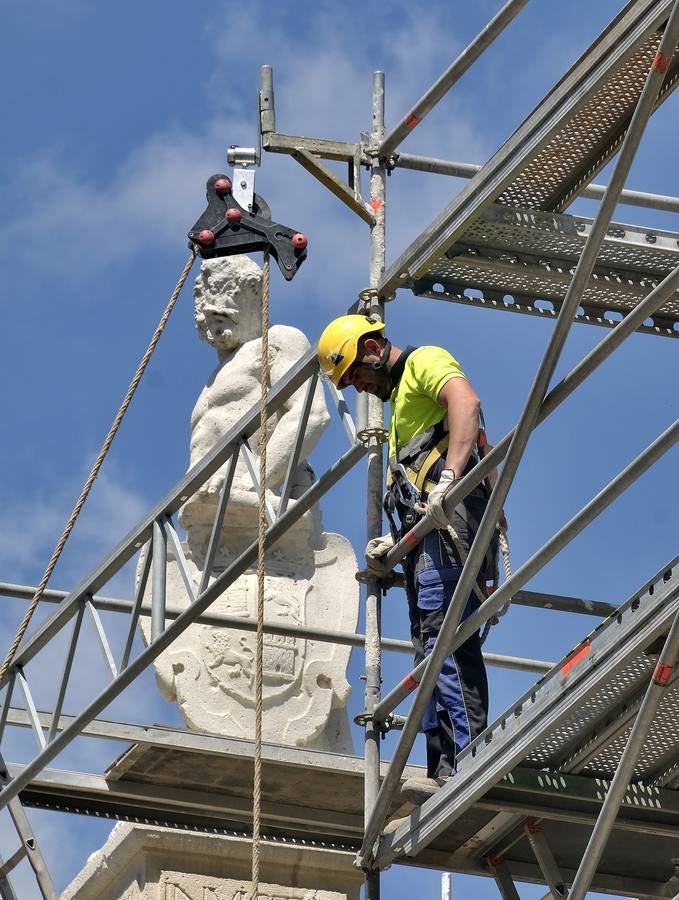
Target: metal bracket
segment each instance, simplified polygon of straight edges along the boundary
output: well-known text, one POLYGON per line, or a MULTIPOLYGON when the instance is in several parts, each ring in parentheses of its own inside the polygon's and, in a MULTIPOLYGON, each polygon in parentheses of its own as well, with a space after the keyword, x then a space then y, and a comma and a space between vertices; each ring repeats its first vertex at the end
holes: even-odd
POLYGON ((232 188, 234 200, 238 203, 240 207, 252 213, 254 203, 255 171, 253 168, 243 167, 235 167, 234 170, 233 188, 232 188))
POLYGON ((242 208, 252 212, 254 201, 255 173, 254 167, 261 164, 261 137, 260 145, 256 147, 241 147, 237 145, 231 145, 227 151, 227 161, 234 166, 233 181, 233 197, 242 208))
POLYGON ((270 209, 262 197, 253 193, 251 210, 239 203, 235 197, 231 179, 221 173, 209 177, 206 188, 208 206, 188 234, 191 244, 197 247, 202 258, 207 259, 268 249, 276 261, 285 279, 290 281, 306 258, 308 239, 306 235, 286 226, 272 222, 270 209))
POLYGON ((324 165, 317 158, 302 147, 298 147, 290 155, 311 174, 369 225, 374 226, 377 218, 369 205, 361 197, 359 189, 360 185, 354 178, 354 186, 351 187, 324 165))

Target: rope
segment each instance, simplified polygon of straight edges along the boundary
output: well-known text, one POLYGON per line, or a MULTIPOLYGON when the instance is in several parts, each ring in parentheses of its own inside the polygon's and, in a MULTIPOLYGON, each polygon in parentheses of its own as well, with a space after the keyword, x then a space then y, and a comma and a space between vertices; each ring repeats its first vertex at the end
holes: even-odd
MULTIPOLYGON (((498 529, 498 544, 502 558, 505 582, 511 578, 512 573, 510 557, 510 550, 506 527, 500 526, 498 529)), ((500 618, 506 614, 510 606, 512 597, 510 597, 497 613, 486 621, 480 639, 481 647, 487 638, 491 628, 498 623, 500 618)))
MULTIPOLYGON (((510 550, 507 533, 507 529, 505 527, 501 527, 498 532, 498 541, 503 560, 504 575, 506 581, 511 578, 512 572, 510 558, 510 550)), ((506 611, 510 601, 508 601, 502 609, 502 610, 506 611)), ((501 610, 500 615, 504 614, 501 610)))
POLYGON ((177 283, 133 378, 80 494, 33 596, 13 641, 0 668, 0 681, 5 676, 12 663, 17 650, 54 569, 101 467, 114 438, 163 331, 193 264, 197 253, 197 249, 193 249, 184 267, 177 283))
POLYGON ((258 560, 257 565, 258 592, 257 601, 255 712, 255 734, 253 806, 252 881, 251 900, 259 900, 259 878, 262 782, 262 722, 263 700, 264 594, 265 572, 265 537, 267 528, 266 511, 266 484, 267 416, 268 391, 270 380, 268 335, 269 331, 269 310, 270 272, 269 251, 264 250, 262 296, 261 407, 259 434, 258 560))

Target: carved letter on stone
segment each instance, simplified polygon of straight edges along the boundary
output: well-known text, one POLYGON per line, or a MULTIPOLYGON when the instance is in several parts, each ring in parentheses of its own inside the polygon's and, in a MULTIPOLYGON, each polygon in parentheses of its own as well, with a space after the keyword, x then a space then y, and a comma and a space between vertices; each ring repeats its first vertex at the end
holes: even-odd
MULTIPOLYGON (((211 876, 163 872, 159 886, 161 900, 249 900, 251 893, 251 883, 226 878, 220 879, 211 876)), ((331 891, 309 889, 267 884, 260 884, 258 894, 259 900, 343 900, 344 895, 331 891)))
MULTIPOLYGON (((196 464, 259 399, 261 363, 261 269, 246 256, 204 261, 194 289, 197 327, 201 337, 217 350, 219 362, 198 399, 191 418, 190 466, 196 464)), ((353 751, 345 707, 350 689, 346 677, 350 648, 301 637, 268 634, 264 643, 264 740, 348 753, 353 751)), ((190 728, 252 739, 254 735, 254 632, 193 624, 156 661, 157 680, 165 697, 176 701, 190 728)), ((323 532, 319 507, 312 507, 267 553, 265 588, 265 621, 287 626, 318 627, 355 632, 358 611, 358 586, 355 580, 356 560, 350 543, 338 534, 323 532)), ((257 494, 242 458, 237 465, 211 578, 216 577, 257 538, 257 494)), ((226 472, 223 466, 185 503, 179 519, 187 534, 183 547, 195 590, 199 588, 216 508, 226 472)), ((293 445, 305 388, 301 388, 269 422, 267 438, 267 485, 270 504, 276 509, 293 445)), ((298 329, 276 324, 269 329, 271 383, 282 377, 310 347, 307 338, 298 329)), ((257 577, 251 570, 235 581, 210 607, 210 612, 256 621, 257 577)), ((315 480, 307 459, 329 419, 320 385, 314 398, 292 493, 292 502, 315 480)), ((169 609, 184 610, 189 601, 180 571, 168 548, 167 601, 169 609)), ((150 631, 149 619, 141 619, 142 632, 148 641, 150 631)), ((257 438, 254 434, 249 443, 256 458, 257 438)))

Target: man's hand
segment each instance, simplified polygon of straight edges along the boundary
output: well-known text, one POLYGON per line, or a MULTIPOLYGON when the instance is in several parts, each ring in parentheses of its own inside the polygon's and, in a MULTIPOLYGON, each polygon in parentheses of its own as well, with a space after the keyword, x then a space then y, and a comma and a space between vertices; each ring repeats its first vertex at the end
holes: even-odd
POLYGON ((377 576, 381 576, 385 575, 384 566, 384 558, 388 552, 394 545, 394 541, 391 535, 387 534, 370 540, 365 549, 365 555, 369 571, 377 576))
POLYGON ((427 519, 434 528, 445 530, 450 523, 443 509, 443 500, 448 490, 457 479, 454 470, 450 469, 444 469, 437 484, 429 494, 427 502, 424 508, 424 513, 427 519))

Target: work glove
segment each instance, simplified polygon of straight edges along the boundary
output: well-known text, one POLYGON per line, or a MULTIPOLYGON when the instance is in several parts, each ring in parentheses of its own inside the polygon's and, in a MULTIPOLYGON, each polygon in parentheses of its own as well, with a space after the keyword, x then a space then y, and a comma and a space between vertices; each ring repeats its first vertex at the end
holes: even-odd
POLYGON ((435 529, 439 529, 446 530, 450 522, 443 509, 443 500, 448 490, 457 479, 454 470, 450 469, 444 469, 437 484, 428 495, 428 500, 424 507, 424 513, 427 519, 435 529))
POLYGON ((374 574, 380 576, 384 576, 384 558, 388 552, 394 545, 394 540, 390 533, 379 537, 371 539, 366 546, 365 551, 365 555, 369 571, 374 574))

